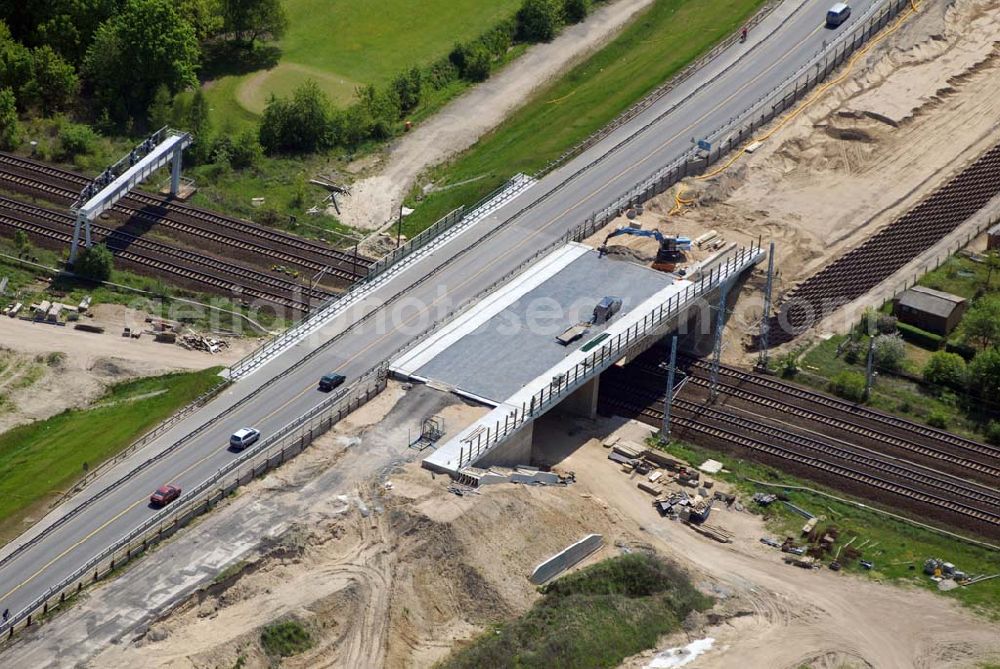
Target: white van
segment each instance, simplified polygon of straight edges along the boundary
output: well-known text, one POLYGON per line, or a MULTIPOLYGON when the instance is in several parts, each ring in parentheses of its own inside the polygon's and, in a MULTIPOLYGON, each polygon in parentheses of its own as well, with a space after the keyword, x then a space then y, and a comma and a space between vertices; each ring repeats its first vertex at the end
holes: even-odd
POLYGON ((826 26, 830 28, 835 28, 839 26, 847 20, 851 13, 850 7, 846 3, 838 2, 829 9, 826 16, 826 26))
POLYGON ((260 433, 257 429, 250 427, 238 429, 230 438, 230 449, 240 451, 256 442, 260 437, 260 433))

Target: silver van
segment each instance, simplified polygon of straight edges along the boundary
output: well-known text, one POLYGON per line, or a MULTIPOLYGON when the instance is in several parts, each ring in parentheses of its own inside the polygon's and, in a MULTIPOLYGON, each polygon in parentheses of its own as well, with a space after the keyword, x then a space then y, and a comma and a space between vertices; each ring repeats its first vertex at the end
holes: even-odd
POLYGON ((846 3, 838 2, 829 9, 826 16, 826 26, 830 28, 836 28, 846 21, 850 16, 851 12, 850 8, 846 3))
POLYGON ((241 451, 256 442, 260 437, 260 433, 257 429, 250 427, 238 429, 230 438, 230 450, 241 451))

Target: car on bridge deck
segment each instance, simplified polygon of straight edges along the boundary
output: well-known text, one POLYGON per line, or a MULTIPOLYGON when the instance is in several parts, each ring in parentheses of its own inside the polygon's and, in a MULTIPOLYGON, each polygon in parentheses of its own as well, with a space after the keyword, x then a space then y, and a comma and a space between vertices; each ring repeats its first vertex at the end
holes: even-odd
POLYGON ((320 378, 318 387, 320 391, 329 392, 343 384, 345 380, 345 376, 337 373, 329 373, 320 378))
POLYGON ((851 9, 845 2, 838 2, 829 9, 826 16, 826 26, 829 28, 836 28, 845 22, 851 16, 851 9))
POLYGON ((246 427, 238 430, 230 437, 229 449, 235 451, 241 451, 256 442, 260 437, 260 431, 252 427, 246 427))
POLYGON ((150 505, 155 508, 161 508, 176 500, 181 494, 181 488, 173 484, 167 484, 158 488, 150 497, 150 505))

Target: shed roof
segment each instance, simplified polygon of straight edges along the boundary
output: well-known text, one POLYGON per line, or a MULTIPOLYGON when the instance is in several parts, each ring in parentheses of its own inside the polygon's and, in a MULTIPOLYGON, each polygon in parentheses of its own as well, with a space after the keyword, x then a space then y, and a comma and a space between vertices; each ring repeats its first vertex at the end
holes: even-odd
POLYGON ((921 286, 915 286, 903 292, 896 300, 901 305, 917 311, 946 318, 951 315, 954 309, 965 302, 965 298, 948 293, 921 286))

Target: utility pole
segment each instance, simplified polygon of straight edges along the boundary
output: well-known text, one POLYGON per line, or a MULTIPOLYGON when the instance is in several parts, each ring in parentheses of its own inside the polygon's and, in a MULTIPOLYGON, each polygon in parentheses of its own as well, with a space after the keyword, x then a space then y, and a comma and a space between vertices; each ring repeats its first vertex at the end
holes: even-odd
POLYGON ((401 203, 397 220, 397 242, 396 246, 399 248, 401 241, 401 229, 403 214, 403 206, 401 203))
POLYGON ((874 334, 869 334, 869 344, 867 356, 866 371, 866 384, 863 397, 866 402, 870 397, 871 389, 873 385, 874 369, 874 334))
POLYGON ((760 325, 759 348, 759 355, 757 365, 758 370, 762 372, 766 372, 768 367, 769 357, 769 346, 770 316, 772 299, 775 245, 772 240, 769 249, 769 258, 762 316, 760 325))
POLYGON ((725 316, 727 300, 727 286, 724 279, 720 279, 720 295, 719 304, 717 312, 713 358, 711 372, 710 401, 714 401, 718 394, 718 383, 719 369, 721 360, 722 336, 725 324, 725 316))
POLYGON ((671 413, 673 394, 676 363, 677 345, 678 338, 676 334, 672 338, 670 352, 666 391, 664 402, 663 421, 660 433, 660 439, 665 442, 669 441, 671 429, 671 413))

